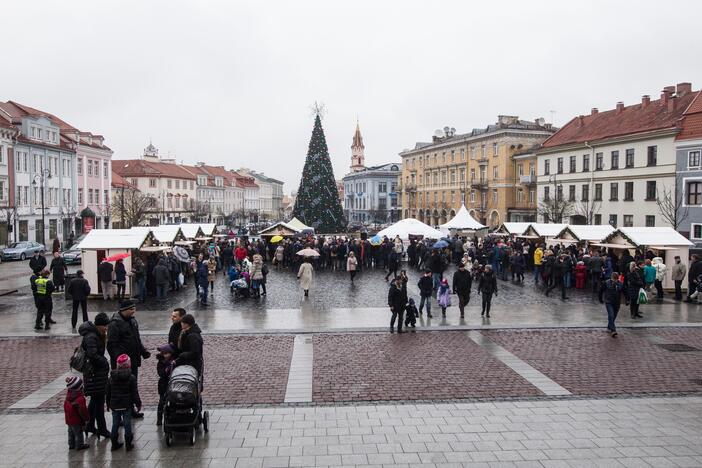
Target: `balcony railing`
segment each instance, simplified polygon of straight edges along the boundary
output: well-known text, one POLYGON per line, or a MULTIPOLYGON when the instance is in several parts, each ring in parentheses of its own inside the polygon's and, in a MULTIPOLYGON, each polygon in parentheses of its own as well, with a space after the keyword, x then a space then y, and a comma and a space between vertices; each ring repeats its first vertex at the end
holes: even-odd
POLYGON ((524 175, 520 176, 520 184, 525 185, 532 185, 536 184, 536 175, 532 175, 530 174, 528 175, 524 175))
POLYGON ((477 160, 478 164, 482 166, 485 165, 487 165, 489 160, 488 159, 487 157, 482 157, 478 159, 477 160))
POLYGON ((483 178, 478 178, 476 179, 471 179, 470 182, 470 186, 473 188, 487 189, 488 183, 487 179, 483 178))

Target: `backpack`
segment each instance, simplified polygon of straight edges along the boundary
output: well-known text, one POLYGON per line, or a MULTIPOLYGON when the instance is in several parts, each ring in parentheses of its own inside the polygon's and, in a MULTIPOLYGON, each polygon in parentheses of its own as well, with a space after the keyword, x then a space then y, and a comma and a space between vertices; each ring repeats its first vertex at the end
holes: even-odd
POLYGON ((69 361, 69 364, 71 368, 79 372, 83 373, 88 370, 89 364, 85 351, 82 347, 82 345, 76 347, 69 361))

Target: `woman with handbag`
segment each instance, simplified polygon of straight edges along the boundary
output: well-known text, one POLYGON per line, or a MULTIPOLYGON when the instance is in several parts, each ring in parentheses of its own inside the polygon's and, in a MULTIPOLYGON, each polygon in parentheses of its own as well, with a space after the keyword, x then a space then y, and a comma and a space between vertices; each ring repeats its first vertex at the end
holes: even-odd
POLYGON ((109 361, 104 357, 109 319, 106 313, 102 312, 95 316, 94 322, 86 321, 79 328, 79 333, 82 338, 81 347, 85 354, 85 366, 83 370, 84 392, 86 397, 91 397, 88 405, 89 417, 85 432, 95 434, 99 437, 110 438, 111 433, 107 429, 104 411, 109 369, 109 361))

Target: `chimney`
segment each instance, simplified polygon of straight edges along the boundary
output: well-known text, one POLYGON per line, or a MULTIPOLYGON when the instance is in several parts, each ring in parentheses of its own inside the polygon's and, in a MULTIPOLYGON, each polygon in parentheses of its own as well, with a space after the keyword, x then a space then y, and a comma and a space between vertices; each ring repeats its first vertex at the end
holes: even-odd
POLYGON ((584 117, 585 116, 581 115, 579 116, 578 117, 578 126, 580 127, 584 126, 584 117))
POLYGON ((616 103, 616 114, 619 114, 623 111, 624 107, 624 103, 620 101, 616 103))
POLYGON ((667 104, 670 94, 667 88, 664 88, 661 92, 660 101, 661 99, 661 104, 663 105, 667 104))
POLYGON ((668 104, 668 112, 674 112, 676 109, 677 102, 677 98, 676 96, 672 96, 668 101, 667 106, 668 104))
POLYGON ((598 108, 592 108, 591 111, 591 115, 593 115, 593 116, 598 114, 598 108))
POLYGON ((674 86, 667 86, 664 88, 664 92, 665 91, 670 95, 674 94, 676 90, 676 87, 674 86))
POLYGON ((687 82, 677 83, 677 90, 676 92, 678 96, 684 96, 684 95, 689 93, 692 91, 692 87, 691 83, 687 82))
POLYGON ((642 98, 642 108, 647 108, 650 103, 650 95, 643 95, 642 98))

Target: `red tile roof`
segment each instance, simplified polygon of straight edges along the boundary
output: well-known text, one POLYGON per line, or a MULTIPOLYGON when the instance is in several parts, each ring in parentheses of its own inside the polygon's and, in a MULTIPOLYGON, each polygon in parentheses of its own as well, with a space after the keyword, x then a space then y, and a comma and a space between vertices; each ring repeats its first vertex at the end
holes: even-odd
POLYGON ((123 177, 163 177, 183 179, 194 180, 196 179, 195 175, 186 168, 189 166, 183 166, 171 163, 155 162, 140 159, 122 160, 116 160, 112 159, 112 170, 123 177))
POLYGON ((677 135, 677 140, 698 139, 702 139, 702 91, 700 91, 692 102, 688 107, 684 114, 681 132, 677 135))
POLYGON ((129 189, 136 189, 136 187, 117 173, 112 170, 112 180, 111 184, 113 188, 121 188, 123 187, 129 189))
POLYGON ((685 93, 679 97, 672 97, 667 99, 675 102, 674 108, 660 99, 651 101, 645 106, 641 103, 616 109, 583 116, 575 117, 562 128, 543 143, 542 147, 546 149, 571 144, 597 141, 609 138, 626 135, 666 129, 673 129, 679 125, 683 114, 693 100, 699 95, 700 91, 685 93))
POLYGON ((10 120, 4 116, 0 114, 0 127, 8 129, 18 130, 12 124, 10 120))

